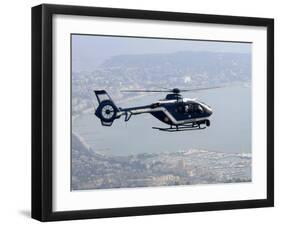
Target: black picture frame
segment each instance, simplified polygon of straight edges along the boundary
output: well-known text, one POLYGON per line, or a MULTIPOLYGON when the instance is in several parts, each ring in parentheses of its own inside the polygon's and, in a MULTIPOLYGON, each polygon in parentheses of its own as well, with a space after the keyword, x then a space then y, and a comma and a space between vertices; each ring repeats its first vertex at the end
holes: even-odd
POLYGON ((240 17, 234 16, 210 15, 172 12, 150 11, 126 9, 73 6, 43 4, 32 8, 32 218, 42 221, 71 220, 75 219, 98 218, 130 216, 140 215, 161 214, 202 211, 221 210, 251 208, 274 206, 274 20, 266 18, 240 17), (52 177, 52 113, 53 107, 52 80, 52 19, 54 14, 75 15, 105 17, 119 18, 173 21, 235 25, 260 26, 267 28, 267 198, 265 199, 218 202, 187 204, 173 204, 167 205, 118 208, 53 212, 52 207, 53 198, 52 191, 53 182, 52 177))

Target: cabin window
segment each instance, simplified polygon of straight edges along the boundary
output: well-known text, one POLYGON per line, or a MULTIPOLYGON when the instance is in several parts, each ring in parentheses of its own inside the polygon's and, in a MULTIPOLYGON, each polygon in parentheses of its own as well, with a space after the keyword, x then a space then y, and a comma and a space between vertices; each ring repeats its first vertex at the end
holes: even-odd
POLYGON ((203 113, 204 111, 201 105, 197 104, 188 104, 186 105, 185 106, 185 113, 203 113))

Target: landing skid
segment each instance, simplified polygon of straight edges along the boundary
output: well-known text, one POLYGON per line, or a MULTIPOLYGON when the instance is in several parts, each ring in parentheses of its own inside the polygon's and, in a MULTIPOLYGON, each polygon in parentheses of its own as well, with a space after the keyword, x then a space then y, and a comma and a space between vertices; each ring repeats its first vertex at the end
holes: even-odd
POLYGON ((161 131, 172 132, 186 131, 193 130, 201 130, 206 128, 206 126, 202 127, 198 125, 183 125, 179 126, 174 126, 174 127, 172 126, 168 128, 154 127, 151 128, 153 129, 157 129, 161 131))

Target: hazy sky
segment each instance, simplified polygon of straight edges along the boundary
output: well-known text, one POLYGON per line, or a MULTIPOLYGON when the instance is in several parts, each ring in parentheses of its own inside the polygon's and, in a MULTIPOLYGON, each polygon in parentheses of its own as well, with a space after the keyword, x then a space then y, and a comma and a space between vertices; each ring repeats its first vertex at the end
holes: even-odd
POLYGON ((198 51, 221 52, 228 52, 251 53, 251 43, 238 43, 224 42, 202 41, 180 40, 160 39, 138 38, 105 36, 83 35, 72 35, 72 66, 74 72, 85 71, 91 71, 105 60, 115 55, 132 54, 140 54, 163 53, 169 53, 183 51, 198 51))

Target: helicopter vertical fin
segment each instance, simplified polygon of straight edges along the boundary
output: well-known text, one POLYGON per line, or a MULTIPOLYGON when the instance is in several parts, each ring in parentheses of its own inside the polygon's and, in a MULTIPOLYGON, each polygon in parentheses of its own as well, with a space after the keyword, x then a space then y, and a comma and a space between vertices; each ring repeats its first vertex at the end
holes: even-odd
POLYGON ((97 98, 99 105, 102 101, 109 100, 116 106, 111 98, 108 93, 104 90, 95 90, 94 92, 97 98))

